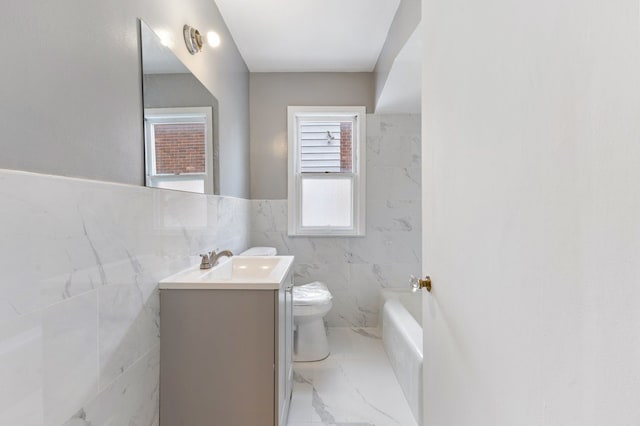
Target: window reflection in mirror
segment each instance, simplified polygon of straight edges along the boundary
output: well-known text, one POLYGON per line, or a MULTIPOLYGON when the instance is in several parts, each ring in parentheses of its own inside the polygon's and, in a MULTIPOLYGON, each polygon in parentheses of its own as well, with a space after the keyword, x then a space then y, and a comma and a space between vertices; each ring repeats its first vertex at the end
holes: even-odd
POLYGON ((213 194, 216 171, 217 151, 216 134, 214 126, 217 100, 185 66, 149 27, 140 20, 142 56, 145 144, 146 186, 194 192, 213 194))
POLYGON ((147 176, 146 186, 202 193, 212 193, 211 182, 208 178, 211 161, 206 160, 211 157, 210 150, 212 135, 211 107, 199 108, 145 108, 144 120, 145 130, 145 152, 147 176))

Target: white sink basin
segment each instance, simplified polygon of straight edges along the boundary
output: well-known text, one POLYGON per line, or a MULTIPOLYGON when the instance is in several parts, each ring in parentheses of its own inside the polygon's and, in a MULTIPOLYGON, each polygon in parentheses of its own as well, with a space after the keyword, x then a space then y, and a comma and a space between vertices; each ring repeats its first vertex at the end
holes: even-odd
POLYGON ((160 281, 160 289, 277 289, 281 285, 293 262, 294 256, 234 256, 228 259, 222 258, 220 264, 211 269, 202 270, 197 266, 178 273, 160 281))
POLYGON ((217 280, 261 280, 269 277, 274 271, 281 262, 282 264, 282 259, 277 257, 232 257, 226 262, 211 270, 208 275, 208 280, 214 279, 217 280))

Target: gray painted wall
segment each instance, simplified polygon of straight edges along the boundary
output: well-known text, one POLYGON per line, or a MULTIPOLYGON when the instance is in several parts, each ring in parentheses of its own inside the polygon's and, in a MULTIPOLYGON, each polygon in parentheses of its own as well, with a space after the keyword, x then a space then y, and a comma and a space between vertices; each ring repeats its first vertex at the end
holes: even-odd
POLYGON ((0 127, 3 133, 0 139, 0 167, 142 185, 144 172, 141 86, 137 18, 142 18, 154 31, 163 30, 174 42, 173 51, 218 99, 221 167, 220 193, 247 198, 249 193, 248 71, 213 1, 209 0, 116 0, 105 2, 80 2, 68 0, 53 2, 26 0, 5 2, 0 19, 0 48, 5 59, 0 70, 0 127), (222 38, 221 47, 190 56, 183 43, 182 27, 186 22, 203 31, 216 30, 222 38))
POLYGON ((394 60, 416 28, 421 20, 421 0, 402 0, 399 6, 387 36, 374 70, 375 76, 375 97, 376 103, 379 98, 393 64, 394 60))
POLYGON ((368 112, 372 112, 374 107, 374 82, 372 73, 251 73, 250 78, 251 191, 251 199, 287 199, 287 105, 307 106, 366 106, 368 112))

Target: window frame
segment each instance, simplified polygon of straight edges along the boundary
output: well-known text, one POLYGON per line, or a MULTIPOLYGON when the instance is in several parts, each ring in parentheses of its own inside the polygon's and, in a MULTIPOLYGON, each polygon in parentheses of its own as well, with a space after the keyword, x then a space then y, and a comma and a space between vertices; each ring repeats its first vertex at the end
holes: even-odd
POLYGON ((288 106, 288 232, 288 236, 352 236, 365 236, 366 230, 366 158, 365 154, 366 148, 366 108, 362 106, 335 107, 331 106, 322 107, 314 106, 288 106), (338 172, 304 173, 300 172, 300 144, 298 140, 299 118, 311 120, 354 119, 352 130, 352 169, 350 173, 338 172), (341 178, 350 179, 352 183, 352 227, 334 227, 330 226, 316 227, 302 227, 302 181, 305 176, 313 179, 334 178, 341 178))
POLYGON ((213 160, 213 107, 171 107, 169 108, 144 108, 145 153, 146 163, 145 184, 150 187, 160 187, 161 182, 188 180, 201 177, 204 183, 203 194, 213 194, 214 185, 213 160), (203 120, 205 125, 205 173, 160 174, 156 172, 156 162, 154 124, 177 123, 190 123, 189 119, 203 120))

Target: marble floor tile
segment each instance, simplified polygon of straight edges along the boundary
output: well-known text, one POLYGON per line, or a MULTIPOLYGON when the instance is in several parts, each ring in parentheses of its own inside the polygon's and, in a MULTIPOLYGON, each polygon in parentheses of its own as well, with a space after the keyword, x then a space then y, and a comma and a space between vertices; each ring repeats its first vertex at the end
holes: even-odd
POLYGON ((295 373, 293 392, 289 415, 288 426, 328 425, 349 426, 417 426, 387 357, 377 328, 329 328, 328 335, 331 355, 323 361, 306 363, 295 363, 294 369, 295 373))

